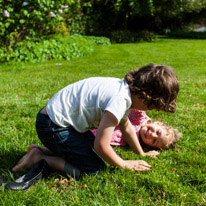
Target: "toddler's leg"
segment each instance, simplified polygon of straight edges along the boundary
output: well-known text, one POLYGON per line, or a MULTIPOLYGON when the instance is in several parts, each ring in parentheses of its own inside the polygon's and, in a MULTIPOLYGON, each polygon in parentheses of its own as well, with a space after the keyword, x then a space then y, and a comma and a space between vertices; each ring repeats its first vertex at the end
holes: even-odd
POLYGON ((35 148, 39 149, 43 154, 48 155, 55 156, 55 154, 47 148, 46 147, 42 147, 36 144, 31 144, 28 148, 28 152, 35 148))
MULTIPOLYGON (((34 146, 32 150, 31 147, 27 154, 23 156, 17 164, 12 170, 14 172, 20 171, 22 168, 27 169, 29 169, 33 167, 39 160, 44 159, 48 163, 49 167, 55 170, 63 172, 72 176, 72 177, 79 178, 80 174, 80 170, 74 166, 64 160, 63 158, 55 156, 50 156, 46 155, 36 147, 35 148, 34 146)), ((40 145, 39 147, 41 148, 40 145)))
POLYGON ((37 148, 33 148, 32 150, 28 151, 28 153, 22 157, 18 163, 17 164, 12 170, 14 172, 20 171, 22 168, 27 169, 29 169, 33 167, 39 160, 44 159, 46 160, 50 168, 64 172, 64 169, 65 161, 63 158, 55 156, 50 156, 46 155, 37 148))
POLYGON ((35 148, 27 152, 27 154, 26 154, 19 160, 17 164, 12 170, 14 172, 21 170, 22 168, 27 169, 28 169, 32 168, 34 164, 35 164, 41 159, 43 159, 43 154, 39 149, 35 148))
POLYGON ((73 178, 79 179, 81 172, 82 171, 73 165, 67 162, 65 162, 64 169, 64 173, 67 174, 71 175, 73 178))

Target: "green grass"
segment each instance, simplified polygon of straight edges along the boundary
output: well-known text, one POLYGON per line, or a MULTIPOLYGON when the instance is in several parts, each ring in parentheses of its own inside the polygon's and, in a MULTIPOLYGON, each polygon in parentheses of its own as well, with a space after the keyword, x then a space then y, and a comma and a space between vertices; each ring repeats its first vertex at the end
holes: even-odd
POLYGON ((84 176, 82 180, 75 182, 68 177, 55 173, 37 183, 27 191, 13 192, 0 190, 0 205, 94 205, 202 205, 206 205, 206 84, 206 40, 184 40, 162 39, 151 43, 125 44, 119 44, 107 46, 96 46, 94 51, 90 56, 68 61, 57 62, 53 61, 40 64, 14 64, 9 66, 5 65, 0 65, 0 111, 1 115, 0 124, 0 172, 4 177, 4 181, 9 182, 23 173, 12 174, 11 170, 20 157, 25 154, 28 146, 32 143, 40 144, 35 131, 35 118, 37 113, 58 90, 71 83, 90 76, 108 76, 123 77, 128 70, 150 63, 165 64, 172 66, 179 77, 180 91, 177 104, 178 108, 175 114, 152 111, 146 112, 152 119, 162 121, 177 128, 183 135, 176 148, 168 151, 164 151, 155 159, 148 157, 141 157, 126 148, 114 148, 123 159, 143 159, 153 166, 150 172, 135 172, 109 167, 106 171, 94 176, 84 176))

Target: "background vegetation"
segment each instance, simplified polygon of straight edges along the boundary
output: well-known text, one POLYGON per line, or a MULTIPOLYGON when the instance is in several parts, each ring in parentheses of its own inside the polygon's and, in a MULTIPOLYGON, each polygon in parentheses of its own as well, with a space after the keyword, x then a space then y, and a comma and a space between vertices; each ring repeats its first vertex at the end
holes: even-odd
POLYGON ((200 23, 204 23, 206 17, 205 12, 206 4, 206 0, 150 0, 113 0, 109 1, 105 0, 92 0, 90 9, 87 8, 87 15, 86 32, 95 35, 99 35, 110 36, 113 31, 117 31, 128 30, 137 32, 143 30, 147 30, 162 34, 179 29, 185 29, 194 24, 200 23))
POLYGON ((4 46, 9 50, 20 41, 25 39, 34 41, 38 41, 38 40, 46 35, 55 34, 65 34, 81 33, 83 29, 80 28, 84 21, 81 17, 82 13, 81 12, 84 6, 88 4, 83 1, 65 0, 25 0, 27 1, 21 0, 17 1, 9 0, 0 0, 0 38, 0 46, 4 46))
POLYGON ((56 60, 60 60, 64 59, 68 60, 82 56, 90 54, 93 50, 94 45, 99 44, 106 45, 110 45, 110 40, 104 37, 98 37, 90 36, 90 37, 78 35, 67 36, 57 35, 49 35, 40 41, 35 41, 37 42, 32 41, 24 40, 15 45, 8 53, 5 48, 0 49, 0 62, 4 63, 5 62, 9 63, 14 62, 41 62, 54 59, 56 60))
POLYGON ((149 63, 166 64, 175 68, 175 72, 178 74, 181 88, 178 98, 178 111, 174 114, 160 112, 148 111, 148 115, 153 119, 162 121, 179 129, 184 135, 174 150, 164 151, 154 160, 148 157, 142 157, 132 152, 128 147, 114 149, 125 159, 143 159, 152 165, 152 170, 145 172, 135 172, 110 167, 104 172, 95 176, 85 176, 78 182, 65 175, 54 173, 47 178, 40 181, 27 191, 12 192, 1 189, 0 194, 0 205, 124 205, 206 205, 206 138, 206 124, 205 120, 206 112, 206 53, 205 46, 206 40, 191 40, 195 39, 206 39, 205 32, 200 33, 192 31, 196 23, 205 25, 206 13, 206 0, 89 0, 24 0, 0 0, 0 63, 9 63, 10 65, 0 64, 0 111, 1 115, 0 124, 0 172, 3 176, 6 183, 19 177, 22 173, 12 174, 11 169, 21 156, 25 154, 29 144, 34 143, 40 144, 35 131, 35 118, 39 109, 46 105, 49 99, 59 90, 65 86, 81 79, 93 76, 113 76, 122 78, 127 71, 149 63), (166 34, 174 39, 157 38, 157 34, 166 34), (117 43, 141 42, 137 44, 109 44, 117 43), (45 62, 39 64, 30 62, 45 62), (180 38, 188 38, 184 40, 180 38))
POLYGON ((29 39, 33 41, 37 41, 46 35, 55 34, 62 34, 66 35, 73 34, 79 34, 112 37, 112 32, 123 31, 127 31, 138 32, 144 30, 155 32, 160 34, 180 29, 184 29, 192 24, 204 24, 206 17, 205 12, 206 4, 206 0, 166 0, 110 0, 93 0, 89 1, 85 0, 80 0, 76 1, 72 0, 21 0, 17 1, 9 0, 0 0, 0 46, 4 46, 9 50, 17 43, 25 39, 29 39))
POLYGON ((160 155, 155 159, 139 156, 126 147, 114 148, 123 159, 143 159, 152 165, 152 170, 145 172, 134 172, 110 167, 104 172, 95 176, 85 176, 79 181, 75 181, 69 177, 60 174, 54 173, 47 178, 38 182, 27 191, 15 192, 0 190, 0 205, 6 205, 87 205, 206 205, 206 129, 205 125, 206 107, 206 61, 205 40, 160 39, 149 43, 144 42, 136 44, 113 44, 108 46, 102 45, 95 46, 94 51, 90 56, 83 57, 69 61, 51 61, 43 63, 34 63, 26 64, 18 63, 11 65, 0 65, 0 111, 1 115, 0 124, 0 172, 4 177, 6 183, 22 175, 22 173, 12 174, 11 169, 26 151, 29 144, 34 143, 40 144, 35 131, 35 118, 37 113, 57 91, 69 84, 78 80, 92 76, 112 76, 122 78, 128 70, 150 63, 160 63, 172 66, 179 77, 180 91, 177 102, 178 109, 175 114, 151 111, 146 112, 154 120, 160 120, 177 128, 183 135, 175 150, 162 151, 160 155))
POLYGON ((206 39, 205 33, 190 32, 189 34, 182 33, 183 29, 187 31, 194 29, 194 24, 205 24, 206 15, 206 0, 166 0, 105 0, 80 0, 76 1, 72 0, 21 0, 17 1, 9 0, 0 0, 0 63, 15 61, 29 62, 40 62, 52 59, 69 59, 73 58, 73 52, 77 56, 86 55, 92 48, 88 45, 92 42, 86 42, 83 37, 76 38, 70 36, 75 34, 87 36, 104 36, 110 39, 112 43, 122 43, 148 41, 154 41, 156 38, 156 34, 167 34, 173 32, 169 35, 173 37, 196 38, 206 39), (82 51, 80 48, 83 44, 90 49, 82 51))

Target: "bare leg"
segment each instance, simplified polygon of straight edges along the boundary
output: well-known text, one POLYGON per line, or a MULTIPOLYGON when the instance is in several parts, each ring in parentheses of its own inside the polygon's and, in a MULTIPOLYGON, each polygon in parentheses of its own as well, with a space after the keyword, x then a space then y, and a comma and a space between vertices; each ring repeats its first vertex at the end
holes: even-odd
POLYGON ((65 161, 63 158, 55 156, 50 156, 46 155, 41 151, 37 148, 32 148, 34 149, 29 150, 27 154, 23 156, 17 164, 12 170, 14 172, 20 171, 22 168, 29 169, 33 167, 39 160, 44 159, 48 164, 50 168, 63 172, 64 171, 65 161))
POLYGON ((36 144, 31 144, 28 148, 28 152, 35 148, 39 149, 43 154, 48 155, 55 156, 55 155, 52 151, 45 147, 42 147, 36 144))

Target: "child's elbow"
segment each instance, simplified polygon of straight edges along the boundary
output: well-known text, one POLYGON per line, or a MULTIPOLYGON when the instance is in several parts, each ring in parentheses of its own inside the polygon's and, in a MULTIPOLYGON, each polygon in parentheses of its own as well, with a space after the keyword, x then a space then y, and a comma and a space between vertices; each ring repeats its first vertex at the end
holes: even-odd
POLYGON ((101 156, 104 154, 104 146, 100 144, 94 144, 94 149, 97 154, 101 156))

